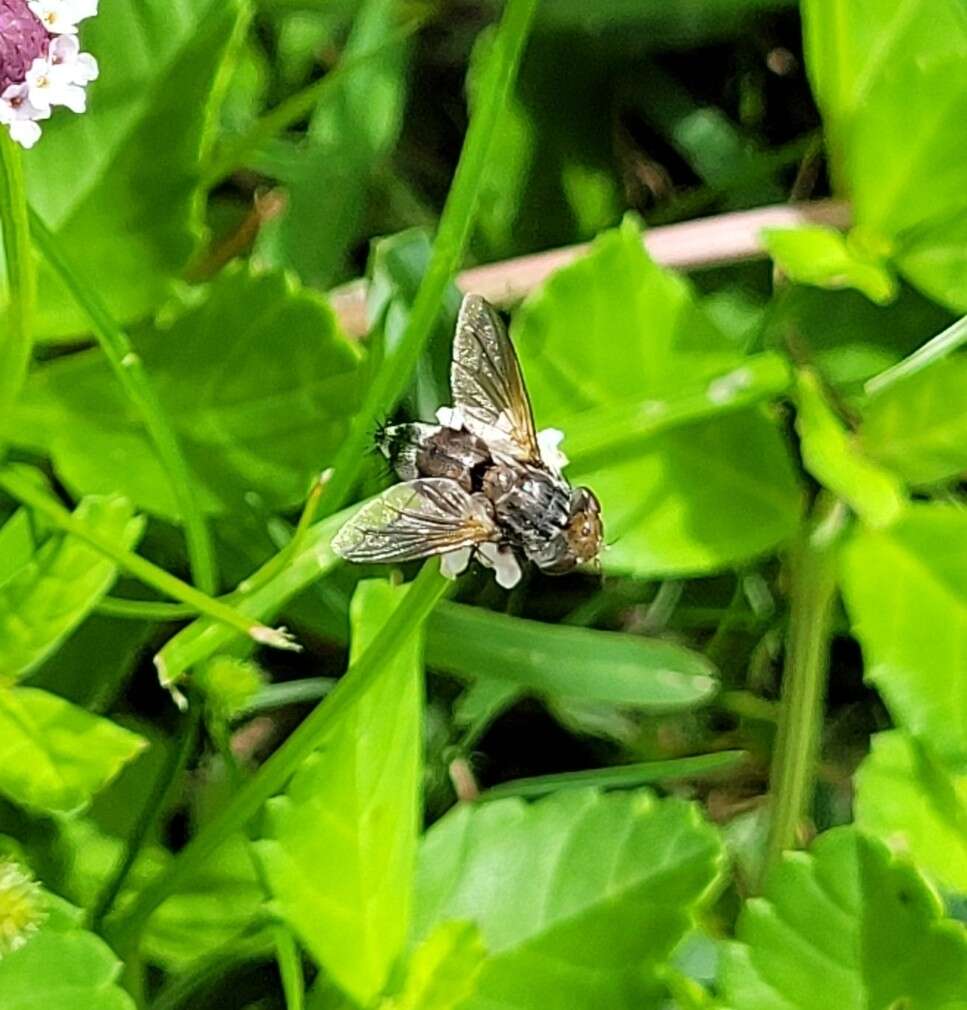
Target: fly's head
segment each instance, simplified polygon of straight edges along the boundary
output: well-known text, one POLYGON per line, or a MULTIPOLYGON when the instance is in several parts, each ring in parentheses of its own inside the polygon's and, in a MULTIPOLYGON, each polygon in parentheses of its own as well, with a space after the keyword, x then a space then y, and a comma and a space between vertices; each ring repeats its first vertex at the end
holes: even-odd
POLYGON ((572 490, 568 524, 532 559, 547 574, 565 574, 579 565, 595 562, 599 555, 603 542, 603 528, 600 504, 593 492, 584 486, 572 490))

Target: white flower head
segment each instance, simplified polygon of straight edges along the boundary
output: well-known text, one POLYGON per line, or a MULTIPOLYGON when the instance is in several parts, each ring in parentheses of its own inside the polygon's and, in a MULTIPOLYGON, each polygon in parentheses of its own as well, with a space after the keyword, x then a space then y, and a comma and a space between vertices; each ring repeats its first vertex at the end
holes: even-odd
POLYGON ((20 84, 12 84, 5 89, 0 99, 0 122, 8 126, 11 138, 25 148, 32 148, 41 135, 41 129, 37 121, 49 118, 50 108, 37 107, 31 102, 29 85, 25 82, 20 84))
POLYGON ((80 44, 75 34, 77 23, 97 13, 98 0, 4 0, 7 19, 4 23, 10 37, 4 36, 6 47, 1 53, 0 79, 6 86, 0 99, 0 123, 7 125, 12 138, 26 148, 32 147, 41 135, 40 121, 49 118, 54 107, 63 106, 79 114, 86 110, 86 86, 99 76, 99 65, 92 55, 80 52, 80 44))
POLYGON ((98 0, 27 0, 29 8, 51 35, 75 34, 80 21, 97 14, 98 0))

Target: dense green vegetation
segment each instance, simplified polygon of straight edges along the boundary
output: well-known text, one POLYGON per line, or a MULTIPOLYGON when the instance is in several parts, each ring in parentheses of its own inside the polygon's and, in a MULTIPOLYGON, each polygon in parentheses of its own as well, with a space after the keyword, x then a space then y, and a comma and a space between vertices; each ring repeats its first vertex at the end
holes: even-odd
MULTIPOLYGON (((3 310, 0 319, 0 1009, 27 1010, 954 1010, 967 1008, 967 564, 967 12, 962 0, 446 0, 104 0, 79 37, 101 64, 82 115, 57 110, 26 152, 0 127, 3 310), (329 544, 348 515, 392 480, 372 441, 385 420, 427 418, 451 400, 447 372, 460 291, 473 288, 506 309, 539 426, 562 429, 569 477, 601 498, 608 546, 599 573, 528 577, 507 593, 478 565, 452 584, 433 560, 396 567, 345 565, 329 544), (515 257, 588 242, 537 277, 515 257)), ((2 0, 0 26, 9 28, 20 0, 2 0)))

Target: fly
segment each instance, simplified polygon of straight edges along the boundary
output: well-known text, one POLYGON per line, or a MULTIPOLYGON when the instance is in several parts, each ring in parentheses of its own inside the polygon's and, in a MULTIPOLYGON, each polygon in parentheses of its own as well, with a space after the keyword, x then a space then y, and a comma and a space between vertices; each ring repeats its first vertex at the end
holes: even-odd
POLYGON ((451 368, 451 391, 454 405, 437 411, 438 424, 413 423, 384 427, 377 443, 403 483, 395 485, 362 507, 340 530, 331 544, 338 555, 353 562, 401 562, 440 554, 442 572, 455 579, 474 557, 494 570, 498 584, 509 589, 521 579, 521 563, 531 562, 548 574, 562 574, 598 558, 603 541, 599 501, 587 487, 572 487, 560 471, 567 461, 558 448, 562 435, 552 428, 538 433, 517 356, 497 312, 481 297, 467 294, 462 303, 454 338, 451 368))

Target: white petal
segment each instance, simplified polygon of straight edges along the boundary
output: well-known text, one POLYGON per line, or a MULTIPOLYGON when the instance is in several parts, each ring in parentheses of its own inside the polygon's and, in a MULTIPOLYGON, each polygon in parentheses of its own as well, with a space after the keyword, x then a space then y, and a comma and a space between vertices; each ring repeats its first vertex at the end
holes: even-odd
POLYGON ((48 48, 48 59, 52 64, 65 63, 70 63, 77 59, 80 49, 80 43, 75 35, 61 35, 51 41, 48 48))
POLYGON ((99 77, 99 63, 93 55, 86 53, 80 53, 75 62, 74 82, 80 84, 85 84, 95 80, 99 77))
POLYGON ((441 557, 441 573, 446 577, 450 579, 456 579, 468 566, 472 552, 472 548, 468 546, 454 550, 445 554, 441 557))
POLYGON ((443 426, 458 431, 464 429, 464 420, 462 412, 459 407, 440 407, 436 413, 437 420, 443 426))
POLYGON ((41 135, 41 128, 37 123, 31 120, 17 120, 9 124, 9 131, 12 139, 26 149, 32 148, 41 135))
POLYGON ((83 87, 71 83, 51 88, 50 100, 52 105, 59 105, 67 107, 72 111, 79 114, 86 110, 86 93, 83 87))
POLYGON ((553 428, 547 428, 538 433, 537 438, 541 457, 544 463, 553 470, 559 471, 567 465, 569 459, 559 448, 564 436, 560 430, 553 428))
POLYGON ((495 573, 495 579, 502 588, 511 589, 520 581, 522 573, 520 567, 512 549, 492 543, 484 543, 478 547, 478 556, 484 565, 493 569, 495 573))

